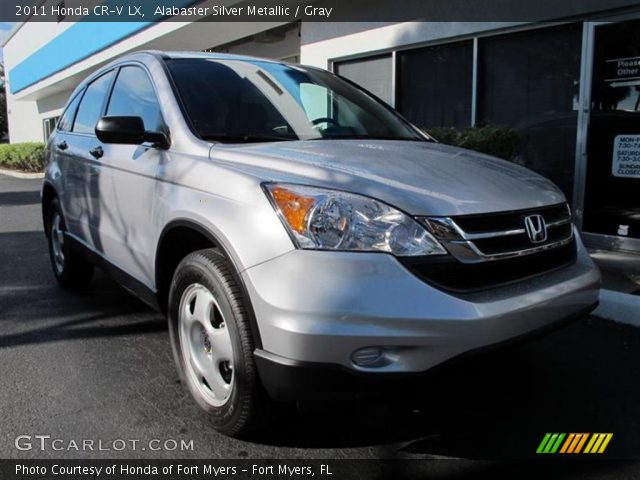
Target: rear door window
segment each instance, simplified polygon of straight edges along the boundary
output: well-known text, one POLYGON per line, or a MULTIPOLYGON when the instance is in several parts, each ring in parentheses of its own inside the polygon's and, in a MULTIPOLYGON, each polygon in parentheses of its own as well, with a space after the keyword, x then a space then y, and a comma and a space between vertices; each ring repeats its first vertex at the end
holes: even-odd
POLYGON ((69 131, 71 130, 76 113, 80 100, 82 97, 82 93, 78 93, 70 103, 61 118, 57 125, 57 129, 61 131, 69 131))

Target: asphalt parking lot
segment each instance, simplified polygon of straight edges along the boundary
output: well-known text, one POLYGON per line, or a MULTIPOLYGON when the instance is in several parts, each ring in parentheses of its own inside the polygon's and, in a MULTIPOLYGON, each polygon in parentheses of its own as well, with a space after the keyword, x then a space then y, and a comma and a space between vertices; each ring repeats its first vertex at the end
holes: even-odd
MULTIPOLYGON (((640 330, 590 316, 537 340, 463 361, 439 371, 428 388, 428 397, 361 404, 307 405, 247 441, 226 438, 212 430, 179 383, 172 361, 164 319, 100 273, 86 292, 68 293, 58 287, 50 271, 45 238, 42 232, 39 199, 40 180, 21 180, 0 175, 0 452, 1 458, 175 458, 396 458, 431 459, 445 457, 468 459, 461 462, 431 463, 433 476, 438 479, 447 471, 458 478, 489 468, 484 460, 527 458, 549 466, 549 457, 542 459, 534 453, 545 432, 612 432, 614 436, 602 459, 640 459, 640 330), (53 438, 101 440, 138 439, 143 443, 153 439, 194 440, 192 451, 163 451, 137 450, 90 452, 15 449, 16 436, 44 434, 53 438)), ((611 464, 607 462, 571 462, 575 478, 631 478, 638 469, 629 464, 611 464)))

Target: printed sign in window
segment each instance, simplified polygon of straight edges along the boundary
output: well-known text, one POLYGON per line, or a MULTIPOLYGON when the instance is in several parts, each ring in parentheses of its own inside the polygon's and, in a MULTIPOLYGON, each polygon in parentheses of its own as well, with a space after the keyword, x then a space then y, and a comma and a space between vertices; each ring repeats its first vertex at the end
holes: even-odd
POLYGON ((640 178, 640 135, 617 135, 614 140, 612 170, 612 174, 616 177, 640 178))
POLYGON ((610 83, 612 87, 636 85, 640 82, 640 57, 630 57, 624 58, 606 60, 606 75, 605 82, 610 83))

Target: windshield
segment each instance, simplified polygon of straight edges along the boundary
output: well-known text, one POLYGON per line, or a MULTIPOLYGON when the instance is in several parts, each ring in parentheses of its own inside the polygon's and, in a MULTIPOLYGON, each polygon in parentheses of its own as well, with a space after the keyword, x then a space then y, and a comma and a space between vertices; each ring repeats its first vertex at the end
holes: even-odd
POLYGON ((322 70, 256 60, 214 59, 168 59, 167 64, 182 102, 185 112, 197 134, 203 139, 230 143, 266 141, 342 139, 426 140, 391 109, 343 79, 322 70))

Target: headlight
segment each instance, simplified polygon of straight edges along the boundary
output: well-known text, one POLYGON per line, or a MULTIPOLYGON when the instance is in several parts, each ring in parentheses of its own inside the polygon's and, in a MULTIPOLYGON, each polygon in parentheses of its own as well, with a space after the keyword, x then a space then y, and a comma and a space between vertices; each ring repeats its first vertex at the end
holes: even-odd
POLYGON ((448 253, 418 222, 394 208, 379 201, 359 195, 321 188, 287 184, 266 184, 264 188, 292 237, 299 247, 305 249, 345 250, 350 251, 379 251, 401 256, 440 255, 448 253))

